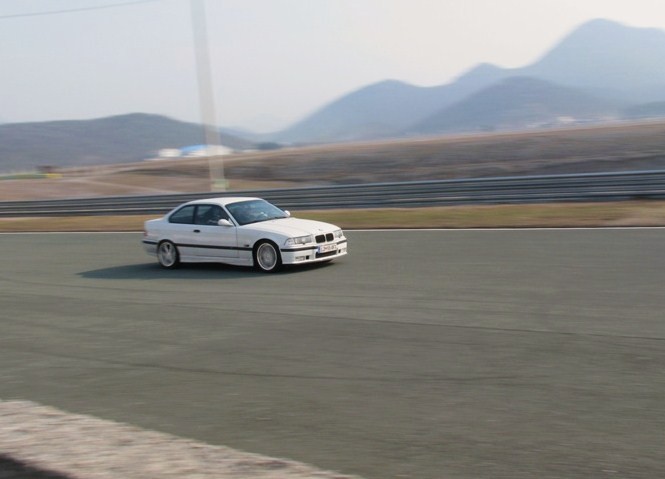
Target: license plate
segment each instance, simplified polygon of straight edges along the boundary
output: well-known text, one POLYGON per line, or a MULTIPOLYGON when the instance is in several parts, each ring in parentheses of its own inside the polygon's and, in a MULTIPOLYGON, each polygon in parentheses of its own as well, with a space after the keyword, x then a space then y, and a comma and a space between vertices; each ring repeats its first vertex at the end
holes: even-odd
POLYGON ((318 252, 321 253, 325 253, 338 250, 337 249, 337 245, 335 244, 331 244, 327 245, 322 245, 318 247, 318 252))

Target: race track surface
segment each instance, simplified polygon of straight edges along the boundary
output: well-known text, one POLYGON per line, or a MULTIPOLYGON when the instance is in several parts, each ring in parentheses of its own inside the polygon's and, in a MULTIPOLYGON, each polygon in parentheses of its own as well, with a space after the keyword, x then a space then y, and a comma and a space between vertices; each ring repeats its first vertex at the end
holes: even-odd
POLYGON ((349 255, 333 264, 266 275, 247 269, 213 265, 188 265, 176 271, 163 270, 142 251, 140 234, 80 234, 0 235, 0 400, 28 400, 69 411, 118 421, 195 440, 298 461, 368 479, 407 478, 665 478, 663 439, 665 428, 665 256, 663 252, 665 230, 618 230, 349 232, 349 255))

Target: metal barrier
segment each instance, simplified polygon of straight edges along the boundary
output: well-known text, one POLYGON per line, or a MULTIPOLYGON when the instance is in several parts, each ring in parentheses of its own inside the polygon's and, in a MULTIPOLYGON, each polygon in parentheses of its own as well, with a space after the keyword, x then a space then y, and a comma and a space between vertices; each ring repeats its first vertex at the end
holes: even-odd
POLYGON ((444 206, 451 205, 608 201, 621 201, 635 199, 665 199, 665 170, 653 171, 643 171, 535 176, 483 178, 369 184, 223 192, 210 192, 164 195, 113 197, 100 197, 79 199, 0 202, 0 217, 115 215, 161 214, 186 201, 216 196, 258 196, 274 203, 281 208, 302 210, 326 209, 444 206))

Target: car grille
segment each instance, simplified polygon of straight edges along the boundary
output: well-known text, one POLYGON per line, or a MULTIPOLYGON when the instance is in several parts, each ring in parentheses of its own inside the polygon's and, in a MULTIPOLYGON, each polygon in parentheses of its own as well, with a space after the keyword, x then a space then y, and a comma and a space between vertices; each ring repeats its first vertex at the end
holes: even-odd
POLYGON ((315 237, 317 243, 323 243, 333 241, 334 237, 333 233, 329 233, 325 234, 322 234, 315 237))

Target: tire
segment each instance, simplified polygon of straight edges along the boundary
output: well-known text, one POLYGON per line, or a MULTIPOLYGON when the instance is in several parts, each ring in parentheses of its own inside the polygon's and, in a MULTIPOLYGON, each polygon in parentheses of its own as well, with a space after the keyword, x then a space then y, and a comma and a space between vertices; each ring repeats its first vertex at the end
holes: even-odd
POLYGON ((270 241, 265 240, 258 243, 254 250, 254 264, 256 268, 265 273, 270 273, 278 271, 282 264, 281 256, 278 247, 270 241))
POLYGON ((169 269, 173 269, 178 267, 180 263, 179 253, 176 246, 170 241, 163 241, 159 243, 157 250, 157 256, 159 264, 164 268, 169 269))

